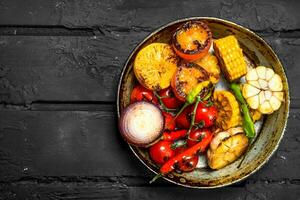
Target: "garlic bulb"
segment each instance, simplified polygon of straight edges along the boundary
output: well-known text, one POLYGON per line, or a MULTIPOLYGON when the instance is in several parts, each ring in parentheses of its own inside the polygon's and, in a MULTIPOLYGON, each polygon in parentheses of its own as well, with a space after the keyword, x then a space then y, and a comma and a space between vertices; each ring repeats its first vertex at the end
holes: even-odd
POLYGON ((246 75, 246 82, 243 86, 242 91, 243 95, 246 100, 248 104, 252 109, 256 109, 263 114, 270 114, 279 109, 283 100, 283 86, 282 81, 280 76, 273 71, 273 69, 262 66, 259 66, 250 70, 246 75))

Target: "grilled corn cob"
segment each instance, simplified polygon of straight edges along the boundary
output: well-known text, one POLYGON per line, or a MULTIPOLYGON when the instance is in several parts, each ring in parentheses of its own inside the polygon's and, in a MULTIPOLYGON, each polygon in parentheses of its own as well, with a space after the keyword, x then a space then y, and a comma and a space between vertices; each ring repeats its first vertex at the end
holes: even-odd
POLYGON ((214 94, 214 102, 218 110, 218 115, 216 121, 216 123, 218 127, 224 129, 222 130, 226 130, 232 127, 237 127, 235 126, 241 125, 242 120, 239 105, 235 97, 231 92, 221 90, 223 91, 215 91, 214 94))
POLYGON ((246 74, 247 70, 247 66, 245 60, 243 56, 242 50, 239 46, 237 39, 233 36, 231 35, 214 41, 214 49, 215 53, 219 59, 221 66, 221 68, 223 72, 228 80, 228 81, 232 81, 237 79, 241 77, 246 74))

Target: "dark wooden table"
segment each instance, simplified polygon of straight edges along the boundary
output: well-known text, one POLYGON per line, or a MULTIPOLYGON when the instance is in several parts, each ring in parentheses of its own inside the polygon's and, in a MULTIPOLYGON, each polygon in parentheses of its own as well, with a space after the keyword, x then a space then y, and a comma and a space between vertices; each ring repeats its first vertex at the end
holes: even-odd
POLYGON ((1 199, 68 199, 72 198, 87 199, 227 199, 300 199, 300 49, 300 0, 284 1, 275 0, 259 1, 249 0, 245 1, 227 0, 221 3, 215 0, 198 1, 194 0, 168 1, 145 0, 141 1, 130 0, 80 1, 47 0, 41 1, 22 1, 0 0, 0 7, 0 180, 1 199), (291 95, 291 108, 287 130, 278 150, 268 163, 258 172, 243 182, 232 186, 214 190, 204 190, 188 189, 174 185, 162 180, 151 185, 147 184, 153 175, 135 157, 121 138, 117 129, 116 102, 117 84, 122 67, 133 48, 147 35, 158 27, 173 20, 191 16, 212 16, 230 20, 250 28, 260 35, 271 45, 282 61, 289 79, 291 95))

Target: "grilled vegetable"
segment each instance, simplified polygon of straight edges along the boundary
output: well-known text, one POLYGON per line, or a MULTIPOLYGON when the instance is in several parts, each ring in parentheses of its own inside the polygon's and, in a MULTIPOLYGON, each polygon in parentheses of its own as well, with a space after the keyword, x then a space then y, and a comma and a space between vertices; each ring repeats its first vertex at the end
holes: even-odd
POLYGON ((261 119, 262 115, 263 114, 258 111, 259 110, 250 109, 250 114, 253 121, 254 122, 255 122, 261 119))
POLYGON ((152 160, 156 163, 161 165, 163 164, 175 155, 175 152, 173 148, 172 147, 173 144, 172 141, 160 140, 149 148, 149 154, 152 160))
MULTIPOLYGON (((202 82, 197 84, 189 93, 186 97, 186 101, 182 107, 177 114, 176 113, 175 119, 181 115, 187 107, 195 102, 195 105, 191 114, 192 115, 191 120, 192 120, 189 127, 189 131, 190 131, 195 121, 195 117, 197 106, 201 100, 200 94, 204 89, 210 85, 210 81, 204 81, 202 82)), ((186 124, 187 116, 182 116, 182 119, 185 126, 186 124)), ((210 92, 209 94, 211 94, 210 92)))
POLYGON ((190 61, 194 60, 199 59, 207 54, 211 45, 212 39, 212 34, 208 26, 204 23, 200 21, 189 21, 178 28, 174 34, 172 39, 173 47, 177 55, 186 60, 190 61))
POLYGON ((232 128, 226 131, 221 132, 217 133, 210 143, 210 147, 207 152, 208 164, 210 168, 214 169, 218 169, 222 168, 231 163, 237 159, 247 150, 248 144, 248 138, 243 134, 243 130, 240 126, 236 128, 232 128))
POLYGON ((232 83, 230 86, 230 87, 235 95, 235 96, 239 102, 240 102, 243 115, 243 127, 247 137, 252 138, 256 135, 255 134, 254 124, 251 117, 248 107, 244 98, 243 97, 241 90, 239 85, 235 83, 232 83))
POLYGON ((177 164, 183 160, 189 158, 193 157, 193 156, 197 155, 197 153, 205 151, 208 146, 210 143, 214 135, 208 132, 203 136, 202 140, 193 146, 188 148, 184 151, 175 156, 167 161, 160 169, 160 173, 159 173, 149 182, 151 183, 155 181, 158 178, 169 173, 175 169, 176 165, 177 164))
POLYGON ((239 46, 237 39, 233 36, 231 35, 214 41, 214 49, 215 53, 219 59, 221 67, 221 69, 223 72, 226 78, 230 82, 239 78, 246 74, 247 70, 247 66, 245 60, 243 56, 242 50, 239 46))
POLYGON ((163 111, 162 113, 164 117, 164 130, 168 130, 171 131, 175 130, 176 126, 175 122, 174 117, 173 115, 167 112, 163 111))
MULTIPOLYGON (((195 116, 195 123, 200 125, 202 127, 210 127, 214 124, 218 114, 218 112, 217 108, 213 105, 209 105, 209 103, 205 101, 199 103, 196 109, 195 116)), ((194 110, 196 105, 195 104, 192 108, 192 110, 194 110)))
POLYGON ((253 69, 249 71, 246 75, 246 82, 243 86, 242 93, 248 104, 252 109, 257 109, 260 113, 265 114, 270 114, 279 109, 283 100, 284 95, 282 91, 283 88, 282 81, 279 75, 274 73, 273 69, 262 66, 253 69))
POLYGON ((169 87, 173 75, 176 70, 177 66, 177 61, 176 56, 172 49, 170 45, 163 43, 152 43, 139 51, 134 61, 133 67, 135 75, 139 82, 145 87, 151 90, 158 89, 163 89, 169 87))
POLYGON ((159 91, 159 93, 158 93, 162 102, 165 106, 166 108, 171 109, 176 109, 182 105, 183 103, 183 102, 176 98, 171 87, 167 88, 159 91))
POLYGON ((157 139, 159 138, 163 130, 164 126, 164 119, 161 111, 158 107, 151 103, 144 101, 140 101, 131 104, 123 110, 119 122, 119 129, 124 139, 129 143, 136 146, 145 147, 153 143, 157 139))
MULTIPOLYGON (((194 155, 192 156, 188 156, 184 158, 186 159, 181 160, 177 163, 176 164, 176 169, 177 169, 181 172, 188 172, 193 171, 196 167, 198 163, 199 157, 198 155, 194 155)), ((179 147, 175 149, 175 154, 177 155, 185 151, 189 147, 183 146, 179 147)))
POLYGON ((131 93, 130 102, 132 103, 138 101, 145 101, 152 102, 154 104, 158 104, 158 100, 154 94, 152 90, 147 89, 140 85, 138 85, 134 87, 131 93))
POLYGON ((191 147, 192 146, 193 146, 202 140, 205 136, 205 135, 210 134, 212 134, 211 130, 207 128, 199 128, 197 129, 193 129, 190 133, 187 140, 187 146, 191 147))
POLYGON ((193 63, 182 63, 177 69, 173 76, 171 85, 174 93, 177 98, 182 101, 185 101, 188 94, 201 82, 209 79, 207 72, 202 68, 198 65, 193 63))
POLYGON ((231 92, 221 90, 223 91, 215 91, 214 94, 214 103, 217 108, 218 112, 217 118, 216 121, 216 125, 220 128, 224 130, 226 130, 232 127, 237 127, 235 126, 241 125, 242 120, 239 105, 235 97, 231 92))
POLYGON ((165 131, 163 134, 162 139, 168 141, 173 141, 178 140, 185 137, 187 133, 187 130, 176 130, 178 131, 173 131, 169 132, 165 131))
POLYGON ((202 58, 195 61, 194 62, 200 66, 208 72, 210 81, 214 84, 215 84, 219 81, 220 77, 220 68, 218 64, 218 60, 217 57, 209 53, 202 58))

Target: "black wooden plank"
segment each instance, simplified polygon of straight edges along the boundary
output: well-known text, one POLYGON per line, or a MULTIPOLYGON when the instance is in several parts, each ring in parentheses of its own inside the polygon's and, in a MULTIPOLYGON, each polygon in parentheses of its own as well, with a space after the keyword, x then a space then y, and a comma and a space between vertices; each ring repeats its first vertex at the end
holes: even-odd
MULTIPOLYGON (((74 180, 81 181, 90 181, 88 180, 101 181, 101 177, 117 177, 122 178, 118 181, 128 184, 135 184, 126 182, 126 177, 140 177, 141 179, 132 181, 142 184, 147 184, 153 174, 146 169, 134 156, 130 151, 128 146, 122 139, 117 131, 116 114, 108 107, 100 111, 89 112, 81 111, 23 111, 2 109, 0 113, 0 182, 5 182, 25 180, 39 181, 44 182, 60 180, 70 181, 74 180)), ((300 152, 300 141, 298 131, 300 127, 300 109, 292 109, 286 133, 280 146, 279 150, 266 166, 250 179, 255 180, 273 180, 278 181, 287 179, 292 180, 300 180, 300 174, 297 173, 300 165, 299 150, 300 152)))
POLYGON ((213 199, 232 200, 236 200, 245 199, 249 200, 254 199, 270 199, 274 200, 289 199, 299 199, 300 191, 300 184, 282 183, 277 183, 259 182, 246 184, 245 187, 237 187, 235 188, 229 187, 212 190, 207 190, 187 189, 182 187, 171 185, 167 187, 140 186, 136 187, 129 186, 118 183, 107 182, 93 183, 54 183, 46 184, 25 182, 0 185, 0 198, 7 199, 123 199, 143 199, 147 200, 160 199, 166 200, 181 199, 196 199, 209 200, 213 199))
POLYGON ((59 1, 38 1, 2 0, 0 6, 0 24, 33 25, 64 25, 70 27, 82 27, 103 26, 107 25, 122 28, 127 28, 132 26, 152 28, 152 29, 170 21, 185 17, 196 16, 213 16, 231 20, 256 30, 270 29, 275 30, 288 30, 300 28, 300 14, 298 11, 299 5, 299 1, 295 0, 286 1, 274 0, 261 1, 257 0, 248 0, 247 2, 231 0, 224 2, 215 0, 205 1, 188 0, 174 1, 170 0, 164 1, 149 1, 145 0, 139 1, 130 0, 114 1, 95 1, 91 0, 71 1, 57 0, 59 1))
POLYGON ((23 177, 56 176, 113 176, 140 175, 144 174, 144 169, 131 153, 127 145, 121 138, 117 130, 116 113, 108 110, 94 112, 74 111, 13 111, 1 110, 0 117, 1 136, 0 145, 0 173, 1 181, 15 180, 23 177))
POLYGON ((43 37, 25 36, 27 37, 19 36, 15 37, 5 36, 0 37, 0 65, 1 69, 0 84, 0 98, 2 102, 13 103, 28 103, 41 100, 48 101, 115 101, 116 97, 117 81, 123 65, 130 52, 147 33, 143 32, 133 32, 130 34, 124 34, 111 32, 106 35, 102 35, 89 37, 53 37, 47 36, 43 37))
MULTIPOLYGON (((126 60, 132 50, 149 32, 141 31, 136 31, 132 29, 128 32, 104 32, 104 35, 80 37, 50 36, 0 36, 0 101, 10 104, 19 104, 30 103, 34 101, 85 101, 114 102, 116 98, 117 84, 119 75, 126 60)), ((298 91, 298 85, 300 85, 300 68, 298 67, 300 50, 299 39, 295 38, 281 38, 276 36, 264 36, 278 54, 286 70, 290 84, 292 100, 292 107, 299 106, 300 93, 298 91)))

